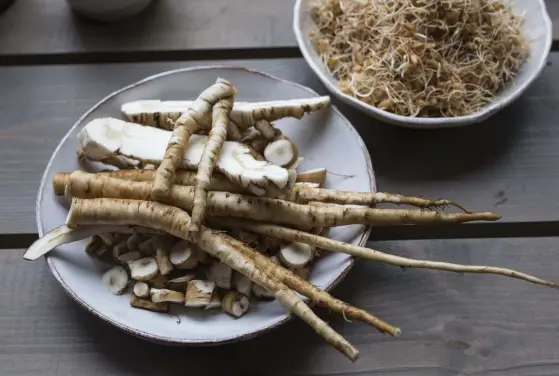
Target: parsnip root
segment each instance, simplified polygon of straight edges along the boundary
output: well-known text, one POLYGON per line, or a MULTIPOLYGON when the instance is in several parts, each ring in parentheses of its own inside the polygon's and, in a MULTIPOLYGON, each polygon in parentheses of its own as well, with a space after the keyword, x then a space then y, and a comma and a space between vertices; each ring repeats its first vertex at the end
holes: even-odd
POLYGON ((152 193, 153 197, 160 199, 168 195, 169 188, 174 180, 175 171, 182 165, 185 152, 190 138, 196 131, 202 127, 201 123, 206 115, 214 104, 219 100, 226 97, 230 97, 237 93, 234 86, 224 79, 218 78, 215 84, 204 90, 196 100, 177 120, 167 147, 162 161, 156 171, 152 193))

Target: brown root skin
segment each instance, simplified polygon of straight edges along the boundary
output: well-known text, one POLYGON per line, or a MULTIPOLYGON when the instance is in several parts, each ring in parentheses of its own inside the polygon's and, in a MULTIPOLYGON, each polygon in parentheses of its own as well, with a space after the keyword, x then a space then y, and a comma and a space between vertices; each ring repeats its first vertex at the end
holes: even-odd
POLYGON ((385 263, 404 268, 418 268, 439 270, 462 273, 494 274, 514 278, 541 285, 553 288, 559 288, 559 284, 541 279, 524 273, 509 269, 497 267, 469 265, 464 265, 442 262, 412 259, 389 254, 373 249, 361 247, 324 237, 284 227, 273 225, 256 223, 252 221, 238 220, 231 220, 224 218, 212 218, 211 221, 221 227, 242 228, 266 236, 291 242, 298 242, 307 244, 315 247, 343 253, 362 258, 385 263))
POLYGON ((325 184, 327 169, 323 168, 316 169, 305 171, 298 173, 297 176, 296 182, 303 182, 314 183, 319 184, 319 187, 321 187, 325 184))
POLYGON ((223 98, 233 96, 237 92, 235 87, 228 81, 218 78, 215 84, 204 90, 187 111, 182 114, 177 120, 170 139, 162 162, 156 171, 152 192, 152 196, 159 199, 166 197, 169 193, 169 188, 174 180, 175 172, 183 163, 184 154, 190 138, 196 131, 203 127, 203 119, 217 101, 223 98))
POLYGON ((201 156, 196 177, 193 207, 190 226, 189 230, 195 232, 199 230, 205 215, 207 203, 206 202, 211 179, 217 158, 227 137, 228 120, 233 104, 233 97, 229 97, 220 100, 214 105, 212 113, 213 124, 208 139, 201 156))
MULTIPOLYGON (((208 197, 208 214, 214 216, 226 216, 251 219, 264 222, 287 224, 291 226, 322 227, 330 227, 354 224, 378 225, 415 224, 444 224, 459 223, 483 220, 488 221, 496 221, 502 217, 493 213, 446 213, 418 210, 386 209, 358 208, 332 204, 325 206, 317 206, 303 205, 277 199, 245 196, 226 192, 209 192, 208 197)), ((64 193, 68 196, 83 198, 125 198, 143 200, 150 197, 151 189, 151 184, 146 182, 131 182, 77 171, 71 174, 64 193)), ((173 185, 169 192, 169 196, 165 198, 163 202, 188 210, 192 210, 194 192, 193 188, 173 185)))
MULTIPOLYGON (((282 283, 272 279, 258 268, 251 259, 230 244, 234 239, 221 232, 213 231, 202 225, 195 241, 202 249, 265 288, 274 292, 277 300, 288 310, 294 313, 307 323, 330 344, 354 362, 358 357, 360 353, 352 345, 317 316, 313 312, 297 295, 282 283)), ((101 198, 92 200, 73 199, 67 221, 67 225, 85 225, 109 223, 114 224, 137 224, 163 231, 180 238, 191 240, 188 229, 190 218, 187 213, 175 207, 165 205, 155 202, 101 198)))
POLYGON ((169 304, 164 302, 160 303, 155 303, 150 300, 138 297, 136 295, 132 294, 130 298, 130 305, 133 307, 152 311, 159 312, 169 312, 169 304))

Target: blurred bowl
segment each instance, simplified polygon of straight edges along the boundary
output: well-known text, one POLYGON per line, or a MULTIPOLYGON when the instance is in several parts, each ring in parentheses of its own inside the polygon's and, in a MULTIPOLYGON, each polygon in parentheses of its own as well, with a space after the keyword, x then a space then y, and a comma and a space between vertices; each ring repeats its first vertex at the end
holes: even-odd
POLYGON ((67 0, 70 7, 76 14, 92 20, 104 22, 112 22, 121 20, 136 15, 145 9, 153 0, 67 0))
POLYGON ((310 9, 311 0, 296 0, 293 17, 293 27, 297 42, 304 58, 315 73, 331 93, 345 103, 377 119, 390 124, 413 128, 425 129, 442 128, 462 126, 478 123, 490 117, 517 99, 539 75, 545 66, 552 42, 552 23, 543 0, 517 0, 513 2, 512 7, 517 14, 525 13, 525 21, 524 28, 531 45, 531 56, 525 63, 513 81, 504 87, 497 95, 495 100, 473 113, 464 116, 441 118, 424 118, 398 115, 380 109, 342 92, 339 88, 337 80, 330 74, 313 47, 308 35, 313 25, 310 9))

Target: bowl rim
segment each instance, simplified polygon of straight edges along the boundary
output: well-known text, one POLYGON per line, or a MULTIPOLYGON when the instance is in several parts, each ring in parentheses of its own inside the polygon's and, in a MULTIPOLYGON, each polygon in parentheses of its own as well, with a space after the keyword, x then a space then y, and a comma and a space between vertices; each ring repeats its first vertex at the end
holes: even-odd
MULTIPOLYGON (((148 76, 140 80, 114 91, 103 98, 95 104, 83 114, 79 118, 62 138, 53 152, 43 173, 36 200, 35 212, 39 238, 44 235, 44 231, 41 216, 41 205, 44 197, 45 185, 51 183, 47 181, 47 175, 63 145, 76 128, 83 125, 82 121, 100 106, 119 94, 132 89, 145 83, 166 76, 191 71, 222 69, 233 70, 239 70, 254 74, 260 75, 266 78, 297 87, 308 92, 312 96, 320 96, 316 91, 304 85, 253 69, 241 66, 225 65, 201 65, 170 70, 148 76)), ((205 346, 231 343, 250 339, 268 332, 291 320, 293 314, 288 312, 270 324, 261 327, 243 334, 238 334, 219 339, 194 339, 176 338, 152 334, 135 328, 131 325, 122 324, 106 316, 101 312, 93 308, 70 288, 59 273, 52 261, 50 254, 46 254, 44 258, 51 273, 70 297, 88 312, 127 333, 152 342, 179 345, 205 346)), ((345 126, 354 134, 365 159, 372 193, 377 191, 375 175, 370 155, 362 138, 350 121, 331 103, 330 108, 339 116, 345 126)), ((328 292, 339 284, 347 274, 354 264, 355 257, 350 256, 346 265, 337 277, 327 286, 323 290, 328 292)), ((358 246, 365 246, 373 226, 365 226, 358 242, 358 246)))
POLYGON ((300 51, 309 66, 331 93, 347 104, 359 110, 367 112, 377 119, 382 120, 394 125, 420 129, 459 127, 483 121, 513 102, 539 77, 546 64, 552 44, 552 23, 544 0, 530 0, 538 2, 542 17, 545 31, 545 52, 538 57, 537 64, 533 70, 529 71, 529 75, 526 81, 518 86, 506 97, 488 104, 472 114, 454 117, 438 118, 423 118, 399 115, 385 111, 361 101, 343 92, 331 81, 327 73, 320 68, 311 55, 305 44, 306 39, 303 35, 302 24, 303 11, 302 6, 304 0, 296 0, 294 6, 292 27, 300 51))

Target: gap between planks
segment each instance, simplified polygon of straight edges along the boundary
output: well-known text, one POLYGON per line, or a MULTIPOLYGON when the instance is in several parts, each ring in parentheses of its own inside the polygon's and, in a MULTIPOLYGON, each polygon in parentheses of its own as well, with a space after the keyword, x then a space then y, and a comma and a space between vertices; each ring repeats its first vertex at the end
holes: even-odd
MULTIPOLYGON (((456 239, 477 239, 500 238, 524 238, 555 237, 559 236, 559 221, 542 221, 540 222, 518 222, 496 223, 475 223, 456 225, 449 225, 425 226, 415 225, 393 226, 384 226, 374 227, 368 240, 373 241, 421 240, 456 239)), ((27 248, 38 238, 38 234, 34 233, 23 234, 0 234, 0 249, 21 248, 27 248)))

